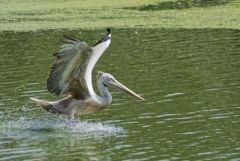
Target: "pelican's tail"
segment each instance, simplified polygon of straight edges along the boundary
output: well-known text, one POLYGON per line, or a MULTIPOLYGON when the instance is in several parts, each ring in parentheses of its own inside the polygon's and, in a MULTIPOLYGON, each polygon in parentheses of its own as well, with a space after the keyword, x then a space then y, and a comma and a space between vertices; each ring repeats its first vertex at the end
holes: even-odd
POLYGON ((54 107, 51 103, 47 102, 47 101, 34 98, 29 98, 32 100, 36 102, 37 104, 38 105, 42 107, 47 111, 55 114, 62 114, 63 112, 54 107))
POLYGON ((46 101, 34 98, 29 98, 32 100, 36 102, 37 104, 38 105, 42 107, 46 110, 48 110, 52 105, 46 101))

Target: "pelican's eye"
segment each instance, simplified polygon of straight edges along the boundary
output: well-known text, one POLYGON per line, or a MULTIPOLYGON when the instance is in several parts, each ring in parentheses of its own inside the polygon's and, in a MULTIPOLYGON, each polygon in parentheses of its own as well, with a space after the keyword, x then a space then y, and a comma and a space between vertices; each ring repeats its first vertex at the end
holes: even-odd
POLYGON ((107 77, 107 80, 110 82, 114 81, 113 80, 113 78, 109 77, 107 77))

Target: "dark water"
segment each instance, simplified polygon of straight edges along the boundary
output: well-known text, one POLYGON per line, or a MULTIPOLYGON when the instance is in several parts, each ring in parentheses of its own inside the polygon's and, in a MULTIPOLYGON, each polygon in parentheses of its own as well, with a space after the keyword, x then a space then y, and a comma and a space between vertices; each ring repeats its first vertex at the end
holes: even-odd
POLYGON ((54 59, 51 55, 57 50, 60 44, 61 34, 75 35, 93 45, 105 33, 101 30, 87 31, 81 30, 77 31, 57 30, 33 32, 0 32, 0 39, 0 160, 103 160, 212 160, 230 160, 235 161, 240 160, 240 45, 240 30, 208 29, 194 29, 190 30, 180 29, 176 30, 166 29, 151 30, 113 29, 113 37, 110 47, 101 58, 97 65, 93 74, 94 78, 98 70, 109 72, 130 88, 144 96, 146 101, 139 101, 118 91, 111 89, 113 97, 113 104, 104 111, 94 114, 85 116, 74 122, 70 121, 63 117, 56 116, 47 113, 30 101, 28 97, 35 97, 50 100, 57 99, 46 91, 46 80, 51 64, 54 59))
POLYGON ((136 9, 140 11, 155 11, 166 10, 183 9, 187 9, 195 7, 210 7, 222 5, 226 5, 227 3, 233 1, 231 0, 178 0, 174 1, 164 1, 154 4, 148 4, 138 7, 127 7, 124 9, 131 9, 136 10, 136 9))

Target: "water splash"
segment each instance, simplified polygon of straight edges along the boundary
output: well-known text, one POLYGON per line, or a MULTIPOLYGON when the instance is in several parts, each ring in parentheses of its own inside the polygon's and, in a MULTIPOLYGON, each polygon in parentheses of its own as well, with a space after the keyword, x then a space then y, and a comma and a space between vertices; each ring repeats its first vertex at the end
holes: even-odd
POLYGON ((16 120, 12 120, 3 122, 0 126, 0 130, 1 130, 3 135, 11 137, 24 138, 38 134, 38 138, 40 135, 44 135, 44 137, 48 136, 57 135, 62 135, 60 136, 67 135, 78 136, 98 137, 115 135, 120 133, 124 131, 122 127, 117 127, 108 123, 100 122, 93 122, 77 120, 72 121, 65 118, 60 117, 48 118, 36 118, 26 117, 22 117, 16 120))

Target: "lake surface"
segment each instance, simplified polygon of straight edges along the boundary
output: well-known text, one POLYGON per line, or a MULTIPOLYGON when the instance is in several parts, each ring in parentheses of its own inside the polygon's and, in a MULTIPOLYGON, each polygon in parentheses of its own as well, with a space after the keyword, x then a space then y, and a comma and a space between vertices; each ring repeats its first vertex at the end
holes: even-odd
POLYGON ((84 116, 74 121, 70 121, 66 118, 47 113, 28 98, 33 97, 48 100, 54 100, 59 98, 49 94, 46 88, 46 82, 51 64, 55 58, 51 55, 58 50, 62 34, 75 35, 92 45, 105 34, 105 30, 53 30, 30 32, 0 32, 0 160, 88 160, 95 161, 126 160, 230 160, 235 161, 240 160, 240 42, 240 31, 223 29, 113 29, 112 43, 97 64, 93 73, 93 84, 96 84, 96 71, 110 72, 116 78, 131 89, 144 97, 147 101, 140 101, 114 89, 110 89, 113 96, 113 102, 111 106, 102 112, 84 116))

